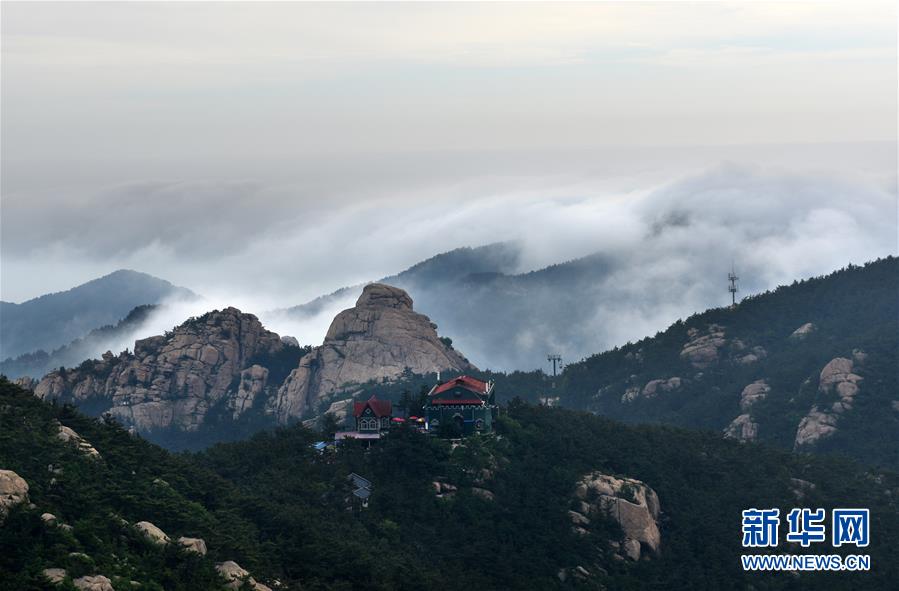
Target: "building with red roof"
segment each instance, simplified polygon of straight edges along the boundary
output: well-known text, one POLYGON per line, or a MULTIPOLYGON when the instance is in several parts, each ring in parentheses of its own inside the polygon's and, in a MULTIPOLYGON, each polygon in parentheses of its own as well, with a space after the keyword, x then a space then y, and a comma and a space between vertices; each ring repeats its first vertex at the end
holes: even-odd
POLYGON ((356 431, 362 434, 370 434, 379 433, 383 430, 389 429, 392 416, 392 402, 388 400, 379 400, 374 395, 366 401, 360 402, 354 402, 354 415, 356 431))
POLYGON ((426 419, 426 428, 431 431, 462 435, 478 432, 488 432, 492 430, 494 420, 497 415, 493 382, 486 382, 464 375, 436 385, 428 392, 427 403, 424 408, 426 419))

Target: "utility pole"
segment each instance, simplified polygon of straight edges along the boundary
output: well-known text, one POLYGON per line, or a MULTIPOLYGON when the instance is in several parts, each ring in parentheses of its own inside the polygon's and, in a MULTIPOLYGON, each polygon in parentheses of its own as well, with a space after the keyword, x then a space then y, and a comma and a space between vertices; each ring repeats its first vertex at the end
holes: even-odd
POLYGON ((728 274, 729 284, 728 290, 731 294, 732 298, 732 308, 735 307, 735 297, 738 290, 736 283, 739 278, 735 273, 734 267, 732 263, 732 268, 730 273, 728 274))
POLYGON ((555 389, 555 379, 557 375, 557 363, 560 367, 562 358, 560 354, 550 354, 547 356, 547 360, 552 363, 553 371, 553 377, 552 388, 555 389))

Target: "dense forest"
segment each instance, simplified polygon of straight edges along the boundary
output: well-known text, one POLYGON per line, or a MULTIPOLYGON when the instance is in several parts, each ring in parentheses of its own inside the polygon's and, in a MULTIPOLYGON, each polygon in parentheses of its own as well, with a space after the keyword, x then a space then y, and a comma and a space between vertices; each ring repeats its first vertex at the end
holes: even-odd
MULTIPOLYGON (((899 534, 899 479, 895 474, 872 472, 850 461, 808 456, 664 426, 629 426, 583 412, 534 406, 515 400, 504 407, 495 434, 464 439, 459 445, 400 427, 371 449, 351 443, 319 454, 310 444, 327 435, 297 425, 259 434, 243 442, 216 445, 202 452, 173 454, 128 433, 112 423, 82 415, 70 407, 47 404, 5 380, 0 382, 0 468, 14 471, 29 483, 29 502, 13 507, 0 530, 0 590, 48 589, 40 574, 46 567, 67 569, 66 589, 73 577, 95 573, 109 577, 117 590, 138 582, 141 589, 191 590, 222 589, 214 564, 232 559, 273 589, 543 589, 577 587, 592 589, 812 589, 891 589, 899 576, 899 551, 892 542, 899 534), (747 574, 740 569, 740 511, 749 507, 834 507, 848 504, 872 509, 872 570, 867 573, 747 574), (574 485, 584 474, 595 471, 641 480, 657 492, 660 504, 660 553, 636 562, 619 558, 609 544, 622 534, 612 519, 594 519, 582 535, 574 531, 567 512, 575 505, 574 485), (182 535, 205 539, 207 556, 149 542, 132 524, 149 520, 174 539, 182 535), (60 424, 72 428, 100 453, 96 459, 59 440, 60 424), (372 481, 370 503, 364 508, 354 501, 348 476, 355 472, 372 481), (458 492, 437 498, 434 482, 449 484, 458 492), (63 527, 42 521, 42 513, 52 513, 63 527), (580 567, 588 575, 559 577, 580 567)), ((781 545, 779 552, 801 550, 781 545)))

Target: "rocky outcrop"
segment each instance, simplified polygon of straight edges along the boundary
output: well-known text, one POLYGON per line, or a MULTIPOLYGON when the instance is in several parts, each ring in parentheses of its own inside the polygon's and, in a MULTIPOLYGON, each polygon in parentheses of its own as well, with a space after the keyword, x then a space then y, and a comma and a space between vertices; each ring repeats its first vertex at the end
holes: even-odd
POLYGON ((753 421, 750 414, 744 413, 736 417, 724 430, 724 437, 731 439, 735 439, 741 441, 753 441, 757 440, 758 434, 758 424, 753 421))
POLYGON ((793 340, 800 341, 805 339, 817 330, 817 326, 810 322, 804 324, 798 328, 790 335, 790 339, 793 340))
POLYGON ((751 365, 767 357, 767 352, 762 346, 756 346, 747 351, 743 351, 737 355, 734 359, 735 362, 741 365, 751 365))
POLYGON ((724 327, 716 324, 710 324, 704 334, 697 328, 689 328, 688 333, 688 341, 683 347, 680 353, 681 359, 687 361, 697 368, 703 369, 708 367, 719 360, 719 351, 726 343, 724 327))
POLYGON ((110 580, 106 577, 102 575, 89 575, 74 580, 73 583, 76 588, 82 591, 115 591, 110 580))
POLYGON ((724 430, 725 437, 736 439, 742 441, 756 441, 758 434, 758 424, 752 420, 750 412, 753 405, 757 402, 764 399, 769 394, 771 389, 766 380, 762 379, 748 385, 742 390, 740 400, 740 410, 743 412, 735 418, 724 430))
POLYGON ((28 502, 28 495, 29 487, 28 483, 15 472, 10 470, 0 469, 0 522, 1 524, 12 508, 20 504, 28 502))
POLYGON ((154 524, 147 521, 143 521, 136 523, 134 527, 146 537, 150 541, 159 545, 167 545, 170 541, 169 536, 154 524))
POLYGON ((13 384, 27 390, 32 390, 37 385, 38 381, 28 376, 22 376, 13 380, 13 384))
MULTIPOLYGON (((839 356, 830 361, 822 370, 819 377, 818 395, 826 398, 836 395, 837 401, 830 403, 816 403, 801 421, 797 429, 794 445, 796 449, 813 445, 822 439, 832 436, 842 415, 853 408, 855 398, 859 391, 858 384, 862 381, 862 377, 854 373, 854 360, 839 356)), ((853 359, 864 360, 864 352, 856 351, 853 359)))
POLYGON ((205 540, 198 538, 185 537, 183 536, 178 538, 179 545, 188 551, 201 555, 206 555, 207 551, 205 540))
POLYGON ((495 501, 495 494, 491 491, 483 488, 477 487, 471 487, 471 493, 475 496, 484 500, 491 501, 495 501))
POLYGON ((355 306, 338 314, 333 321, 322 344, 301 359, 297 368, 292 371, 267 410, 283 422, 303 416, 313 409, 319 401, 332 394, 371 380, 395 379, 408 370, 420 374, 437 371, 469 371, 475 368, 461 355, 438 338, 436 327, 427 316, 414 312, 412 298, 402 289, 382 284, 371 284, 365 287, 355 306))
POLYGON ((599 472, 594 472, 586 475, 575 485, 575 496, 579 501, 579 511, 569 511, 569 517, 576 531, 581 530, 586 533, 584 527, 590 523, 590 518, 599 515, 603 515, 616 521, 621 527, 624 537, 618 546, 629 559, 637 560, 649 553, 659 553, 661 536, 658 526, 660 507, 659 499, 654 490, 641 481, 629 478, 618 478, 599 472))
POLYGON ((84 363, 76 369, 57 370, 44 377, 33 391, 42 399, 57 398, 77 403, 90 399, 105 399, 110 405, 109 412, 122 423, 141 432, 173 427, 185 431, 198 430, 210 408, 227 396, 235 397, 232 411, 238 415, 252 405, 266 380, 259 366, 251 367, 250 359, 278 352, 285 346, 277 334, 265 330, 257 318, 233 308, 226 308, 187 321, 168 334, 136 341, 133 353, 124 352, 116 357, 108 352, 99 360, 84 363), (238 398, 235 380, 244 385, 238 398))
POLYGON ((264 394, 268 379, 269 370, 262 366, 255 364, 240 372, 240 380, 236 394, 229 400, 229 408, 232 412, 232 418, 236 420, 242 414, 254 406, 257 398, 264 394))
POLYGON ((62 583, 67 575, 67 570, 60 568, 45 568, 41 573, 45 580, 50 583, 56 585, 62 583))
POLYGON ((296 347, 300 347, 299 341, 293 336, 284 335, 280 337, 282 343, 288 346, 296 347))
POLYGON ((72 429, 66 426, 59 424, 57 438, 67 444, 74 446, 82 454, 92 459, 100 459, 101 455, 92 445, 72 429))
POLYGON ((638 398, 642 398, 649 399, 654 398, 661 393, 665 393, 680 389, 683 384, 683 380, 679 376, 666 379, 657 379, 647 382, 642 389, 636 388, 629 388, 622 397, 621 401, 624 403, 633 401, 638 398))
POLYGON ((226 582, 225 588, 234 590, 239 589, 243 586, 246 581, 254 591, 272 591, 269 587, 256 581, 249 573, 234 561, 225 561, 216 565, 216 569, 226 582))

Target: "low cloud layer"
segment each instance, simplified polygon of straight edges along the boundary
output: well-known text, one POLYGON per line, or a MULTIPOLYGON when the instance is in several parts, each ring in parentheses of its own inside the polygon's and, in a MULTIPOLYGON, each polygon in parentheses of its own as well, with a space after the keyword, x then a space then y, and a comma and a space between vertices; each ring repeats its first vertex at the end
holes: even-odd
MULTIPOLYGON (((271 330, 298 337, 302 343, 319 344, 334 313, 353 304, 355 292, 333 301, 315 317, 301 321, 271 310, 298 304, 342 286, 358 284, 394 273, 435 254, 461 246, 516 240, 522 245, 521 273, 598 252, 604 270, 574 296, 585 302, 573 318, 538 312, 515 329, 514 346, 503 352, 432 298, 434 309, 423 308, 477 365, 495 368, 536 367, 544 350, 559 350, 570 360, 654 333, 678 318, 727 301, 726 274, 733 262, 741 279, 741 296, 897 252, 896 174, 885 167, 841 170, 725 162, 676 176, 663 167, 644 173, 578 175, 562 171, 542 175, 474 176, 455 183, 442 182, 368 199, 319 202, 308 209, 291 204, 288 188, 227 184, 215 189, 209 185, 130 185, 120 194, 122 207, 84 215, 78 226, 91 228, 84 240, 60 233, 56 253, 71 244, 69 255, 39 262, 61 266, 77 260, 136 267, 189 287, 207 297, 203 302, 168 307, 134 336, 156 335, 191 315, 230 305, 258 314, 271 330), (164 201, 136 199, 134 191, 166 194, 164 201), (181 208, 172 195, 183 194, 193 205, 181 208)), ((561 304, 551 290, 533 290, 534 310, 552 310, 561 304)), ((52 236, 37 234, 36 242, 52 243, 52 236)))

